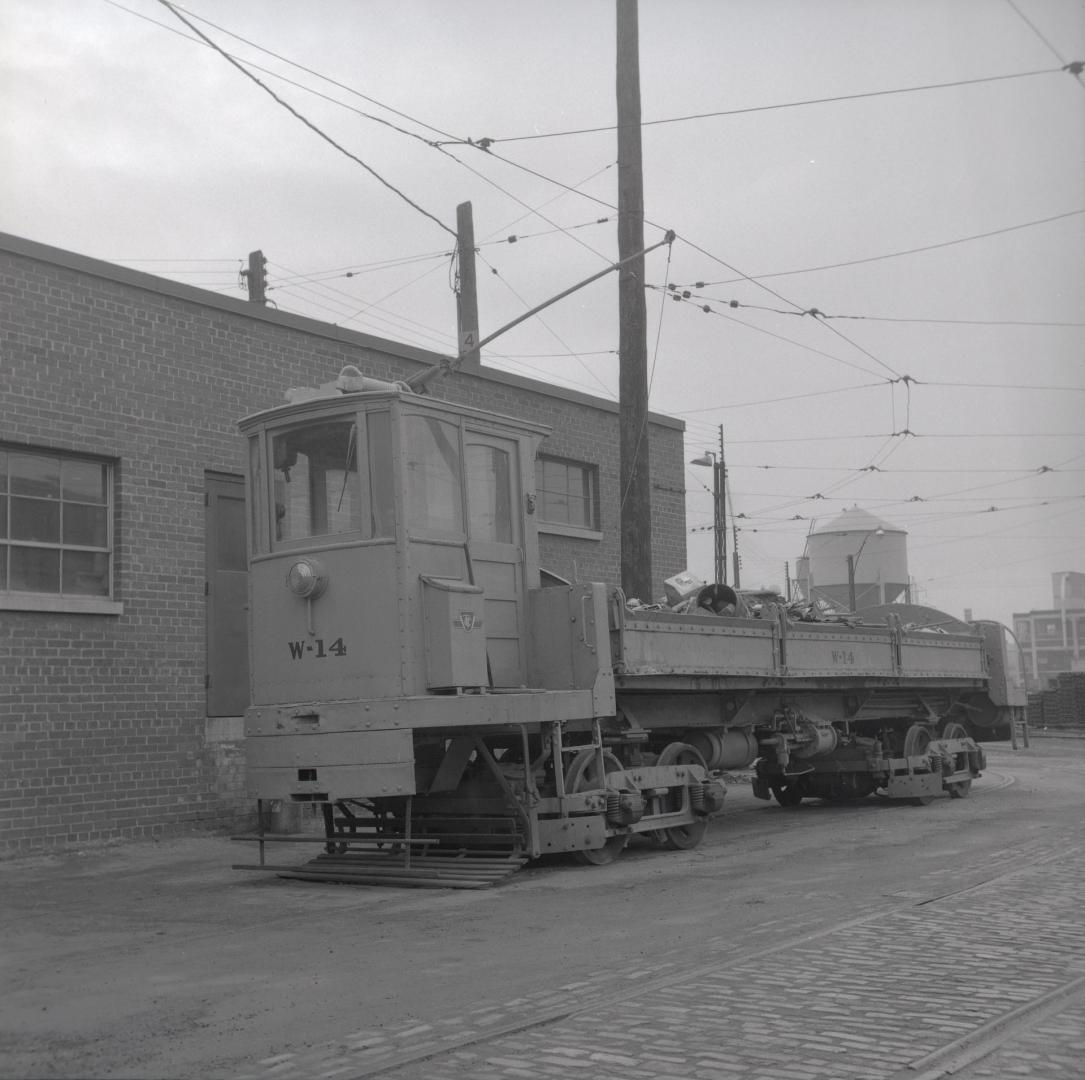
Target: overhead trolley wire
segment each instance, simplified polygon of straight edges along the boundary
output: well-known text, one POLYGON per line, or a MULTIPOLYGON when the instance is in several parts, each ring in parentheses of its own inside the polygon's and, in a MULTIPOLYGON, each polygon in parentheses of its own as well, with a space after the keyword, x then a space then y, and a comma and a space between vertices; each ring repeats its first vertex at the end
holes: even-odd
MULTIPOLYGON (((333 140, 322 132, 314 125, 289 105, 281 99, 250 72, 240 63, 219 47, 179 14, 178 9, 181 5, 176 5, 167 0, 159 0, 159 2, 169 10, 207 45, 213 48, 227 59, 243 73, 247 75, 251 80, 255 82, 279 103, 299 119, 312 128, 315 132, 328 141, 335 147, 360 164, 361 164, 379 180, 411 205, 417 210, 433 220, 452 235, 456 235, 451 229, 438 219, 426 211, 411 200, 407 196, 381 177, 369 166, 363 161, 341 147, 333 140)), ((420 124, 432 131, 442 134, 447 134, 434 127, 406 114, 394 109, 379 102, 346 86, 301 65, 288 60, 284 57, 263 48, 248 40, 221 27, 199 16, 194 15, 193 17, 197 18, 236 38, 281 60, 318 77, 326 80, 362 98, 403 117, 413 123, 420 124)), ((608 207, 608 209, 614 209, 611 205, 602 200, 597 199, 582 192, 576 191, 568 186, 561 183, 553 178, 526 168, 515 162, 510 161, 492 153, 490 149, 493 140, 475 140, 453 140, 443 145, 452 145, 453 142, 463 145, 470 145, 480 149, 491 153, 491 155, 517 168, 539 177, 549 183, 553 183, 569 191, 574 191, 582 197, 589 198, 596 202, 608 207)), ((829 326, 829 329, 855 348, 862 352, 876 363, 890 371, 895 375, 898 374, 887 364, 886 364, 873 354, 834 328, 829 326)), ((511 194, 503 189, 493 181, 473 169, 454 155, 448 154, 453 160, 467 168, 481 178, 508 196, 514 198, 511 194)), ((420 140, 437 149, 442 149, 442 143, 424 139, 415 133, 391 125, 395 130, 420 140)), ((881 91, 864 94, 854 95, 846 95, 850 97, 878 96, 880 95, 893 92, 905 92, 916 89, 932 89, 937 87, 932 86, 930 87, 910 88, 900 91, 881 91)), ((748 280, 756 284, 758 283, 756 279, 748 275, 743 275, 737 280, 748 280)), ((742 273, 721 260, 717 260, 730 269, 735 273, 742 273)), ((560 226, 554 225, 555 231, 569 232, 570 231, 560 226)), ((378 118, 363 114, 369 118, 384 123, 388 123, 378 118)), ((981 79, 979 80, 967 80, 976 82, 993 81, 992 79, 981 79)), ((1001 76, 997 78, 1024 77, 1022 76, 1001 76)), ((705 254, 710 254, 700 249, 695 245, 690 245, 700 250, 705 254)), ((792 303, 783 297, 779 297, 786 303, 792 303)), ((781 106, 767 106, 761 108, 776 108, 781 106)), ((763 111, 760 109, 753 110, 738 110, 741 111, 763 111)), ((814 104, 814 102, 796 103, 797 104, 814 104)), ((839 358, 833 358, 840 362, 847 363, 839 358)), ((527 208, 531 213, 537 213, 537 211, 527 208)), ((538 214, 545 221, 547 220, 544 215, 538 214)), ((810 309, 810 313, 815 313, 817 309, 810 309)), ((599 252, 593 252, 603 258, 599 252)), ((943 84, 946 85, 961 85, 959 84, 943 84)), ((520 200, 515 201, 521 201, 521 205, 526 205, 520 200)), ((1040 72, 1032 73, 1033 74, 1040 74, 1040 72)), ((898 380, 903 377, 897 376, 898 380)), ((581 246, 590 247, 585 244, 581 246)), ((555 223, 548 222, 550 225, 555 223)), ((122 5, 115 5, 119 7, 122 5)), ((773 294, 779 296, 779 294, 773 294)))
POLYGON ((723 305, 733 310, 759 311, 793 317, 812 317, 824 320, 847 320, 884 322, 963 325, 1028 326, 1047 328, 1085 328, 1085 322, 1026 320, 994 320, 905 317, 828 313, 816 308, 804 310, 789 310, 706 295, 692 290, 706 288, 710 283, 699 281, 685 287, 672 283, 665 286, 648 284, 647 288, 659 291, 668 291, 673 300, 702 301, 723 305))
MULTIPOLYGON (((400 111, 358 91, 338 81, 263 47, 252 41, 194 13, 188 12, 194 18, 260 51, 302 71, 312 75, 361 98, 409 121, 440 135, 448 135, 450 134, 427 123, 400 111)), ((548 224, 554 227, 555 231, 566 232, 566 230, 531 208, 527 204, 486 176, 465 163, 454 155, 444 150, 445 143, 434 141, 395 125, 384 119, 355 109, 351 109, 366 118, 382 124, 391 128, 399 133, 421 141, 425 144, 443 153, 451 160, 465 168, 484 182, 488 183, 507 197, 517 202, 531 213, 539 217, 548 224)), ((188 11, 179 5, 172 4, 169 0, 158 0, 167 7, 198 36, 202 41, 225 57, 252 79, 256 82, 288 109, 319 133, 323 135, 318 129, 284 102, 277 98, 272 91, 265 86, 233 57, 217 46, 190 23, 179 15, 177 11, 188 11)), ((529 173, 548 182, 564 188, 568 191, 578 194, 582 197, 591 199, 612 210, 616 209, 609 204, 578 191, 576 189, 544 175, 494 155, 497 159, 529 173)), ((300 88, 346 108, 353 108, 344 103, 328 97, 310 88, 297 83, 291 83, 300 88)), ((604 260, 609 261, 606 256, 596 251, 586 244, 581 243, 585 248, 604 260)), ((465 145, 471 145, 471 140, 455 140, 450 137, 447 144, 463 143, 465 145)), ((106 0, 110 3, 126 11, 131 11, 116 2, 116 0, 106 0)), ((444 228, 455 236, 454 232, 442 223, 438 222, 444 228)), ((284 78, 275 73, 267 72, 278 78, 284 78)), ((160 26, 164 25, 153 20, 149 20, 160 26)), ((353 157, 350 151, 342 151, 353 157)), ((136 11, 130 13, 140 15, 136 11)), ((334 145, 339 145, 328 139, 334 145)), ((427 211, 421 210, 429 216, 427 211)), ((386 181, 382 181, 389 187, 386 181)))
MULTIPOLYGON (((823 472, 854 472, 855 468, 842 466, 792 465, 755 464, 733 463, 729 461, 728 468, 755 470, 804 471, 823 472)), ((1085 468, 1073 468, 1040 466, 1023 472, 1019 468, 968 467, 968 473, 994 473, 1001 474, 1012 473, 1022 478, 1026 475, 1053 472, 1062 473, 1085 472, 1085 468)), ((949 468, 897 468, 885 469, 868 467, 865 471, 876 471, 887 475, 908 474, 945 474, 960 475, 961 469, 957 467, 949 468)))
MULTIPOLYGON (((1054 328, 1078 328, 1085 327, 1085 322, 1069 322, 1026 320, 995 320, 895 317, 863 315, 846 315, 821 313, 822 319, 844 319, 882 322, 963 325, 1008 326, 1054 328)), ((739 304, 740 307, 750 306, 739 304)))
MULTIPOLYGON (((696 304, 703 313, 716 315, 750 329, 822 356, 873 377, 879 377, 878 373, 862 365, 816 348, 796 340, 744 321, 717 309, 708 303, 696 304)), ((690 303, 692 300, 668 289, 667 291, 673 300, 690 303)), ((892 381, 883 377, 883 385, 892 381)), ((893 371, 888 365, 882 365, 893 371)), ((795 314, 802 314, 797 310, 795 314)))
POLYGON ((281 289, 292 284, 312 284, 341 279, 348 279, 374 273, 411 266, 435 260, 443 262, 453 255, 451 249, 428 254, 376 261, 372 263, 317 270, 306 273, 299 272, 296 276, 288 278, 279 278, 274 286, 269 286, 269 291, 273 288, 281 289))
MULTIPOLYGON (((907 436, 915 438, 1012 438, 1081 438, 1081 432, 914 432, 906 429, 890 433, 889 437, 900 436, 907 436)), ((801 437, 775 436, 768 438, 746 439, 730 439, 729 444, 739 445, 787 442, 838 441, 884 438, 888 437, 883 433, 860 433, 854 434, 806 436, 801 437)))
MULTIPOLYGON (((255 49, 332 85, 436 134, 448 136, 444 131, 367 95, 345 84, 256 43, 210 20, 191 11, 179 4, 173 4, 174 9, 185 12, 193 18, 255 49)), ((414 133, 398 127, 378 117, 363 113, 367 118, 386 125, 401 133, 425 142, 429 141, 414 133)), ((118 7, 114 0, 106 0, 118 7)))
MULTIPOLYGON (((535 315, 541 324, 567 351, 564 355, 577 360, 580 365, 609 396, 614 392, 599 377, 597 373, 592 370, 574 350, 570 348, 557 332, 539 315, 535 315)), ((483 257, 479 255, 480 259, 524 307, 529 307, 528 301, 518 293, 506 279, 483 257)))
MULTIPOLYGON (((322 282, 315 283, 325 292, 319 292, 307 283, 299 282, 285 286, 285 291, 297 291, 318 296, 341 306, 337 310, 311 300, 307 300, 347 321, 352 321, 365 312, 369 312, 378 305, 435 271, 439 267, 432 267, 423 274, 400 286, 369 304, 357 309, 357 298, 342 290, 322 282), (355 308, 350 315, 343 315, 343 307, 355 308)), ((403 333, 404 326, 419 339, 426 340, 437 344, 427 344, 422 347, 446 350, 449 346, 449 336, 434 328, 391 312, 382 312, 371 316, 373 321, 390 324, 397 333, 403 333)), ((282 267, 289 273, 296 276, 297 272, 287 267, 282 267)), ((272 263, 277 266, 282 264, 272 263)))
MULTIPOLYGON (((862 92, 767 105, 704 112, 641 122, 641 128, 713 118, 750 114, 839 102, 997 82, 1060 73, 1065 67, 1030 71, 875 91, 862 92)), ((618 125, 611 124, 594 127, 528 135, 487 138, 479 140, 466 140, 467 144, 488 150, 493 144, 530 141, 615 131, 618 125)))
POLYGON ((1085 207, 1074 210, 946 241, 921 246, 910 249, 862 258, 786 271, 782 271, 753 275, 747 275, 716 281, 697 281, 692 287, 700 288, 734 283, 750 280, 758 281, 764 279, 802 274, 847 267, 935 250, 1045 224, 1075 216, 1085 214, 1085 207))
POLYGON ((1005 0, 1010 7, 1059 61, 1063 66, 1061 70, 1070 72, 1081 85, 1085 86, 1081 79, 1083 66, 1080 62, 1068 64, 1063 56, 1038 28, 1020 9, 1012 0, 1005 0))
POLYGON ((789 401, 830 395, 872 388, 882 388, 885 384, 883 380, 873 383, 865 383, 847 387, 796 394, 761 400, 722 404, 698 409, 684 410, 669 410, 671 414, 679 417, 690 416, 700 413, 736 408, 746 408, 779 403, 789 401))
POLYGON ((170 11, 194 33, 238 70, 262 89, 278 104, 289 112, 328 144, 362 167, 384 186, 422 215, 432 221, 455 238, 457 233, 433 214, 426 210, 380 174, 362 159, 344 147, 278 95, 240 62, 220 47, 180 13, 170 0, 157 0, 160 4, 170 11))

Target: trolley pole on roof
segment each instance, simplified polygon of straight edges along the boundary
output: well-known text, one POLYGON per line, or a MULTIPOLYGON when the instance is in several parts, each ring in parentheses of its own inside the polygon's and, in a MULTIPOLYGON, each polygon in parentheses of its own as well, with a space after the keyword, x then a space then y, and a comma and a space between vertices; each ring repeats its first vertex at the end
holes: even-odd
POLYGON ((650 479, 648 433, 647 336, 644 259, 635 257, 644 247, 638 16, 637 0, 616 0, 616 97, 617 103, 618 209, 619 289, 619 376, 621 585, 627 597, 638 597, 648 602, 652 600, 650 479))

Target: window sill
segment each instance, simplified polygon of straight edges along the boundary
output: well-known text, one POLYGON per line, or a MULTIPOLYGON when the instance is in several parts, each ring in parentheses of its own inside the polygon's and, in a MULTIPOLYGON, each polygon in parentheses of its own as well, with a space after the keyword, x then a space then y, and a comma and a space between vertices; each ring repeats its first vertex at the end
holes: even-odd
POLYGON ((540 533, 544 533, 599 542, 603 540, 603 532, 581 527, 540 521, 537 528, 540 533))
POLYGON ((123 603, 99 597, 58 596, 54 595, 25 593, 21 594, 0 594, 0 610, 31 611, 77 614, 123 615, 123 603))

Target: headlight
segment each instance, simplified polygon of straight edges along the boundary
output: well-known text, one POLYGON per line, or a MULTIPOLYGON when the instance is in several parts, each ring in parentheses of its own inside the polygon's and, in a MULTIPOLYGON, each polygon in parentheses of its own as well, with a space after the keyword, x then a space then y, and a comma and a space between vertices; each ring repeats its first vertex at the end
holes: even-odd
POLYGON ((320 563, 311 559, 301 559, 293 564, 287 573, 286 584, 290 591, 300 598, 315 599, 324 592, 328 582, 328 578, 320 563))

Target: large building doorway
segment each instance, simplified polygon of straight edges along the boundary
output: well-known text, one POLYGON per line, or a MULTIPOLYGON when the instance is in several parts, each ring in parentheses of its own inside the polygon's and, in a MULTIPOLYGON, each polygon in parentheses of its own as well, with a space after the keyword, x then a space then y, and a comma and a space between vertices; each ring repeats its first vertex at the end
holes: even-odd
POLYGON ((240 476, 206 473, 206 489, 206 632, 207 654, 206 681, 206 708, 208 717, 241 716, 250 703, 247 618, 248 582, 246 540, 246 509, 244 480, 240 476))

